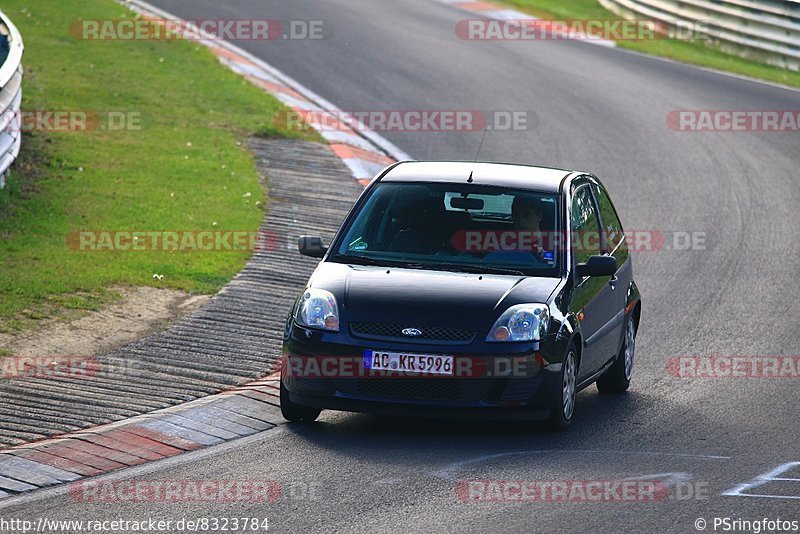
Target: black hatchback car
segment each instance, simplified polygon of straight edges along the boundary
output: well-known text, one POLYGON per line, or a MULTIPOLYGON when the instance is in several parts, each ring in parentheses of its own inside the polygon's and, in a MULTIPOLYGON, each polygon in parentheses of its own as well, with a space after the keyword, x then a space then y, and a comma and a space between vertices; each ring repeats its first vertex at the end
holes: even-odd
POLYGON ((521 165, 457 162, 402 162, 386 168, 362 193, 328 248, 320 237, 302 236, 299 242, 300 253, 322 259, 289 315, 284 336, 280 407, 286 420, 308 422, 315 420, 322 409, 437 417, 506 419, 549 419, 558 430, 567 427, 573 415, 576 392, 594 383, 602 393, 621 393, 629 387, 633 367, 635 343, 641 312, 640 295, 633 278, 628 242, 607 191, 597 178, 587 173, 521 165))

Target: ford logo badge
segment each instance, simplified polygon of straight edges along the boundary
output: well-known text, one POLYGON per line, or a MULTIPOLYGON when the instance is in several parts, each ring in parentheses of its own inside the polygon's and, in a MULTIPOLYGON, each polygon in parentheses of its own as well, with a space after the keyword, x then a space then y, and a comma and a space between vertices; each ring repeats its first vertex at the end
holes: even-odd
POLYGON ((416 328, 406 328, 402 330, 402 334, 414 337, 422 335, 422 331, 416 328))

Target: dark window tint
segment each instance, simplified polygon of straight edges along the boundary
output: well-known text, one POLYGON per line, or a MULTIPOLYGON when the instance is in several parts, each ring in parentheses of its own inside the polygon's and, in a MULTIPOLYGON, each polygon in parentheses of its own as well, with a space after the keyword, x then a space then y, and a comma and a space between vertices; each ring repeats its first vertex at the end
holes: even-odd
POLYGON ((389 182, 377 185, 349 223, 340 239, 334 246, 332 261, 421 268, 459 270, 543 276, 558 276, 559 239, 557 196, 540 192, 470 184, 389 182))
POLYGON ((571 214, 571 243, 575 263, 584 263, 591 255, 599 255, 601 251, 599 225, 596 208, 588 185, 581 185, 575 190, 572 197, 571 214))
POLYGON ((620 221, 607 192, 603 187, 593 186, 599 206, 605 240, 606 248, 605 252, 614 254, 620 264, 627 258, 628 254, 627 244, 623 241, 624 233, 620 221))

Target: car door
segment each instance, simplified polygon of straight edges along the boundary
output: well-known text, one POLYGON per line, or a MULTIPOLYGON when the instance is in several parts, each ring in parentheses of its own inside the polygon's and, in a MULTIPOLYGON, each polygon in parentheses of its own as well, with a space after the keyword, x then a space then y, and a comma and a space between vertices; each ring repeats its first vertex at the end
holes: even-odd
POLYGON ((577 264, 586 262, 590 256, 602 254, 602 243, 597 205, 588 178, 574 182, 572 188, 570 214, 570 241, 572 261, 571 270, 575 287, 570 307, 580 323, 583 340, 583 346, 578 380, 587 378, 598 371, 609 359, 613 353, 611 334, 614 329, 615 303, 618 285, 612 281, 612 277, 581 277, 576 274, 577 264))
POLYGON ((617 261, 618 269, 611 282, 615 289, 611 293, 615 313, 614 320, 615 326, 609 333, 614 355, 621 348, 624 331, 625 308, 627 304, 627 291, 633 279, 632 266, 628 245, 620 220, 607 191, 601 183, 593 183, 592 188, 599 211, 602 236, 601 244, 603 249, 603 253, 614 256, 617 261))

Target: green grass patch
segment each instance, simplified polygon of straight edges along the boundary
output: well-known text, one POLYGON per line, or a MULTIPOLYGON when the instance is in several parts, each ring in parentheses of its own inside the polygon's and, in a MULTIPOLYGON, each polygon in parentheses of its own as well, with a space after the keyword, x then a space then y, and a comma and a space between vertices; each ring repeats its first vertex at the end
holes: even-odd
POLYGON ((0 331, 16 331, 68 310, 95 310, 116 297, 107 287, 149 285, 212 294, 243 267, 249 252, 88 252, 69 249, 66 235, 77 230, 256 230, 265 213, 255 202, 265 200, 253 159, 244 146, 247 136, 255 132, 272 137, 316 137, 311 133, 288 132, 274 122, 275 113, 284 109, 278 101, 224 67, 203 45, 188 41, 92 41, 75 39, 68 30, 78 16, 87 19, 132 18, 134 14, 112 0, 7 0, 2 6, 25 38, 23 110, 81 110, 93 113, 119 112, 139 121, 140 130, 68 132, 36 131, 24 134, 22 151, 4 190, 0 191, 0 331), (153 280, 153 273, 164 275, 163 280, 153 280))
MULTIPOLYGON (((618 41, 619 47, 700 66, 707 67, 800 88, 800 73, 741 58, 724 52, 715 46, 702 41, 690 41, 670 39, 657 39, 642 41, 618 41)), ((595 0, 499 0, 499 2, 514 7, 538 17, 559 20, 584 19, 615 20, 622 18, 605 9, 595 0)))

